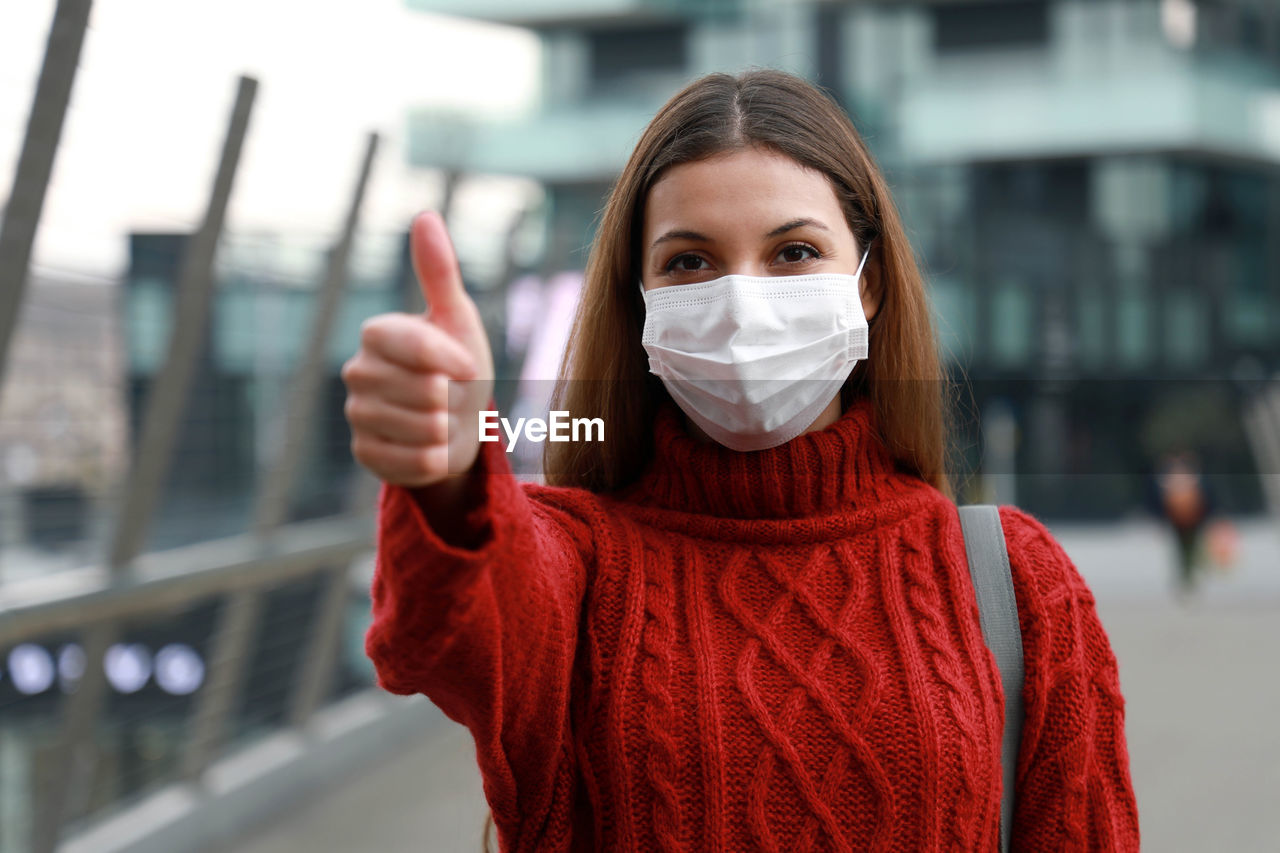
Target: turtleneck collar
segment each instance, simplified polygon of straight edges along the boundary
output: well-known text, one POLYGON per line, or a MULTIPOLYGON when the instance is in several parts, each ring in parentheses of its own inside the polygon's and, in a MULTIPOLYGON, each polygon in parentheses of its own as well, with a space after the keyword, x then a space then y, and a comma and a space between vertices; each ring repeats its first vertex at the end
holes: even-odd
POLYGON ((833 424, 821 430, 805 433, 778 447, 752 452, 736 452, 716 443, 699 441, 688 433, 682 413, 668 400, 660 407, 656 417, 653 457, 647 470, 621 497, 630 502, 690 513, 744 519, 809 517, 848 511, 881 501, 901 478, 882 439, 870 398, 859 398, 833 424))

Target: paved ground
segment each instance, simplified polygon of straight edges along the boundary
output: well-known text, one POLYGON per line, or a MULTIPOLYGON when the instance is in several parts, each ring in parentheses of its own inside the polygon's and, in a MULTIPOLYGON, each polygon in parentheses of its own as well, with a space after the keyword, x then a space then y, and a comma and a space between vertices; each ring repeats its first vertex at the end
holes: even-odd
MULTIPOLYGON (((456 853, 482 853, 482 831, 488 811, 475 761, 474 746, 466 729, 441 716, 433 735, 406 746, 396 759, 347 782, 339 788, 226 849, 223 853, 456 853)), ((496 835, 489 848, 497 852, 496 835)))
MULTIPOLYGON (((1280 535, 1264 524, 1247 525, 1241 530, 1241 559, 1232 573, 1210 577, 1200 599, 1182 606, 1169 594, 1171 547, 1154 525, 1128 523, 1114 528, 1061 528, 1054 531, 1093 588, 1120 664, 1127 705, 1127 734, 1142 823, 1144 851, 1280 851, 1280 628, 1280 535)), ((297 851, 430 851, 436 853, 479 853, 485 809, 471 743, 465 730, 442 718, 436 734, 406 748, 400 757, 254 835, 229 853, 293 853, 297 851)))
POLYGON ((1206 604, 1180 612, 1169 605, 1100 604, 1099 610, 1119 660, 1127 708, 1126 728, 1145 851, 1280 851, 1280 685, 1276 657, 1280 649, 1280 609, 1272 603, 1264 606, 1206 604))

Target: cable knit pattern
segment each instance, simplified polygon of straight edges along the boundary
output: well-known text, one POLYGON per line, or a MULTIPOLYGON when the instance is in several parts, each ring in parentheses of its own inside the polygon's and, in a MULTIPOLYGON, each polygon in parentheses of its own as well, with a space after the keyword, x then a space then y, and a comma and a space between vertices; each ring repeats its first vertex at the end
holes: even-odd
MULTIPOLYGON (((691 439, 673 405, 657 414, 653 461, 635 484, 612 496, 518 483, 500 443, 482 445, 476 501, 461 528, 441 537, 409 489, 383 487, 371 625, 365 642, 381 687, 400 694, 422 692, 470 731, 503 851, 991 851, 998 846, 1003 695, 996 663, 983 639, 955 506, 929 485, 895 468, 869 403, 863 399, 831 426, 769 450, 744 454, 691 439)), ((1137 851, 1140 832, 1127 755, 1118 667, 1089 590, 1066 554, 1037 519, 1013 507, 1001 507, 1023 634, 1026 675, 1013 845, 1019 851, 1137 851)))
POLYGON ((675 782, 679 760, 678 745, 673 734, 677 722, 671 689, 671 650, 675 642, 675 603, 669 575, 650 552, 648 562, 655 567, 647 581, 644 650, 645 656, 642 675, 648 707, 644 717, 648 734, 654 745, 646 760, 647 777, 656 795, 653 818, 655 832, 662 851, 678 850, 681 823, 679 803, 675 782))
POLYGON ((965 842, 961 829, 979 822, 983 816, 976 813, 979 784, 990 786, 991 762, 980 764, 981 737, 977 727, 979 720, 969 688, 965 683, 961 658, 946 616, 937 583, 930 569, 932 559, 922 544, 906 534, 899 542, 909 588, 907 599, 915 618, 914 623, 925 650, 925 660, 931 666, 942 687, 940 700, 949 715, 944 713, 940 718, 953 721, 959 733, 958 749, 950 755, 953 766, 945 777, 958 781, 958 791, 943 793, 944 800, 954 800, 957 813, 956 819, 948 824, 953 833, 947 846, 951 849, 963 849, 965 842))
MULTIPOLYGON (((720 593, 730 613, 745 627, 750 638, 737 664, 738 684, 762 730, 766 732, 774 750, 763 757, 757 777, 762 787, 778 761, 794 775, 793 785, 810 811, 802 829, 797 850, 811 850, 815 832, 819 827, 840 844, 847 845, 838 821, 829 805, 852 754, 868 775, 877 780, 877 793, 890 791, 887 777, 859 732, 859 720, 847 720, 822 676, 837 644, 865 669, 865 659, 844 637, 844 626, 856 600, 856 584, 849 599, 837 605, 841 613, 835 620, 808 594, 803 594, 821 638, 810 659, 804 661, 787 649, 779 628, 801 594, 789 587, 790 580, 781 576, 779 566, 770 566, 768 557, 762 557, 760 567, 771 573, 785 591, 771 603, 763 620, 752 616, 739 591, 747 551, 724 568, 720 593), (824 772, 821 784, 815 783, 797 751, 792 732, 809 701, 830 730, 831 742, 841 748, 824 772), (782 712, 774 720, 753 674, 762 649, 797 684, 787 695, 782 712)), ((761 845, 776 847, 770 829, 762 824, 755 827, 761 845)), ((860 704, 862 717, 875 698, 874 670, 871 684, 860 704)), ((763 818, 766 810, 760 808, 750 817, 763 818)), ((796 585, 803 590, 805 578, 795 578, 796 585)))

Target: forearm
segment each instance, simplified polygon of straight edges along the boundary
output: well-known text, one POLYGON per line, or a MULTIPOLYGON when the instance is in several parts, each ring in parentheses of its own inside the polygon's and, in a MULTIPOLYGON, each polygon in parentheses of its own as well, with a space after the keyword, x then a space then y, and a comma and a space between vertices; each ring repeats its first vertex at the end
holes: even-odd
MULTIPOLYGON (((374 663, 381 685, 394 692, 423 692, 440 657, 460 641, 477 646, 475 653, 500 655, 501 649, 487 647, 496 641, 502 600, 528 585, 511 576, 495 585, 491 572, 532 573, 539 570, 533 552, 538 533, 530 504, 500 452, 491 448, 481 453, 466 477, 420 490, 385 483, 380 495, 377 541, 377 558, 372 590, 373 620, 366 638, 366 651, 374 663), (488 611, 476 611, 475 604, 487 598, 488 611)), ((553 597, 563 591, 549 589, 546 594, 553 597)))
MULTIPOLYGON (((506 821, 514 820, 517 791, 534 811, 566 772, 562 764, 580 611, 583 604, 591 539, 588 527, 563 510, 532 501, 506 466, 503 452, 494 445, 483 451, 460 512, 442 515, 411 490, 384 486, 380 505, 378 558, 372 592, 373 621, 366 636, 366 652, 374 663, 380 687, 398 694, 423 693, 454 720, 468 727, 476 740, 478 760, 491 783, 490 797, 496 813, 506 821)), ((448 493, 437 491, 426 499, 450 500, 448 493)))
POLYGON ((409 488, 408 491, 421 509, 422 513, 443 541, 452 546, 465 549, 479 548, 487 531, 470 522, 483 499, 484 475, 476 463, 464 474, 456 475, 431 486, 409 488))

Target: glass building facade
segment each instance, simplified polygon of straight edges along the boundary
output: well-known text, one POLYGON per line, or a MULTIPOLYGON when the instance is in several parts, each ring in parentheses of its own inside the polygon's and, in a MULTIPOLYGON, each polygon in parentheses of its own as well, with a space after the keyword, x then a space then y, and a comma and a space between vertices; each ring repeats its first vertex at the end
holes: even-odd
POLYGON ((1018 503, 1048 516, 1109 517, 1141 505, 1148 469, 1163 451, 1197 449, 1231 512, 1257 511, 1262 501, 1238 414, 1243 386, 1280 368, 1280 137, 1280 6, 1256 0, 963 0, 959 2, 731 2, 678 4, 648 0, 473 0, 408 0, 411 7, 532 27, 543 44, 542 101, 531 115, 467 129, 468 145, 447 144, 451 130, 428 110, 411 115, 410 157, 417 165, 534 177, 548 189, 548 248, 560 267, 582 268, 602 199, 649 118, 680 85, 704 73, 762 65, 794 71, 826 87, 848 111, 885 169, 925 272, 943 353, 964 390, 958 425, 959 471, 982 469, 981 438, 972 415, 998 403, 1017 420, 1018 503))
MULTIPOLYGON (((319 284, 323 278, 328 249, 316 241, 232 234, 221 242, 204 342, 179 435, 160 518, 152 526, 153 548, 175 546, 247 530, 258 482, 283 443, 296 437, 281 433, 288 386, 308 340, 319 284)), ((307 448, 295 484, 294 520, 341 512, 354 465, 350 452, 350 435, 342 411, 346 390, 338 374, 342 363, 353 354, 361 323, 370 316, 405 306, 406 265, 405 235, 366 239, 354 260, 347 289, 330 335, 317 421, 308 425, 307 448)), ((130 237, 130 266, 121 295, 127 345, 129 431, 134 443, 140 440, 148 392, 168 353, 175 290, 186 234, 136 233, 130 237)))

